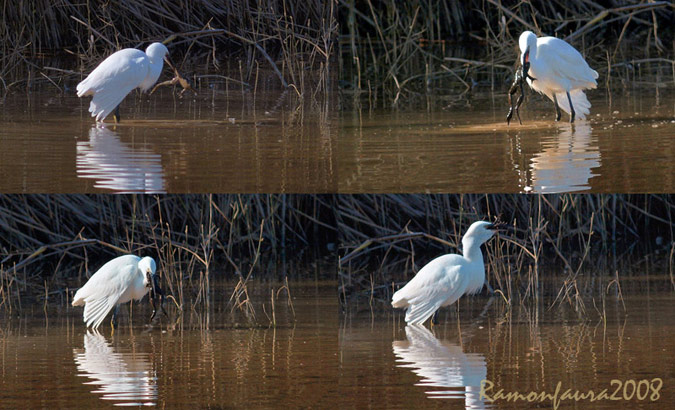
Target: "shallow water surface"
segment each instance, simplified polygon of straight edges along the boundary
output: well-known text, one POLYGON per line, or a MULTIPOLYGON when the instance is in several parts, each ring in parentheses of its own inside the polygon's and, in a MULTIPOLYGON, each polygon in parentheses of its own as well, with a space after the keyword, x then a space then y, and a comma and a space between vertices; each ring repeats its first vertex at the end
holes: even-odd
POLYGON ((557 408, 665 408, 674 401, 675 366, 672 360, 675 344, 672 337, 675 327, 674 296, 669 293, 626 295, 626 313, 619 301, 610 296, 605 302, 606 320, 581 320, 571 308, 564 306, 548 309, 548 302, 540 307, 513 306, 509 311, 497 300, 478 297, 460 302, 460 314, 453 307, 440 311, 438 325, 432 328, 404 325, 402 313, 353 311, 344 316, 340 334, 340 363, 341 387, 350 406, 358 407, 479 409, 484 408, 553 408, 551 400, 529 402, 498 399, 493 402, 480 395, 481 382, 486 379, 494 387, 484 392, 493 399, 498 391, 528 394, 532 392, 553 394, 560 382, 560 399, 565 390, 600 393, 605 388, 610 395, 617 389, 617 379, 626 386, 627 401, 619 391, 619 400, 578 401, 562 400, 557 408), (633 387, 631 380, 641 383, 639 397, 631 394, 633 387))
MULTIPOLYGON (((157 406, 163 408, 214 408, 329 407, 336 401, 338 308, 334 284, 301 285, 290 283, 295 319, 282 291, 275 310, 277 326, 244 327, 242 320, 233 320, 226 302, 229 295, 207 315, 185 310, 183 320, 172 326, 173 320, 162 319, 161 324, 151 328, 141 324, 150 314, 147 304, 135 305, 131 328, 123 307, 120 328, 112 335, 107 320, 97 332, 85 330, 80 309, 69 309, 43 316, 40 306, 32 316, 13 320, 0 327, 0 396, 2 408, 97 408, 113 406, 157 406)), ((262 291, 267 296, 254 299, 257 315, 265 317, 260 305, 265 302, 268 314, 272 316, 268 292, 262 291)))
POLYGON ((49 90, 33 91, 27 94, 13 92, 0 101, 0 191, 5 192, 233 192, 335 192, 336 184, 332 161, 334 139, 332 114, 328 100, 300 99, 291 91, 226 89, 221 85, 210 88, 206 87, 196 96, 186 95, 181 99, 167 87, 151 95, 132 92, 121 104, 122 121, 116 126, 110 115, 104 128, 97 125, 88 112, 90 98, 79 99, 70 91, 62 95, 49 90))
POLYGON ((544 97, 530 93, 521 109, 522 125, 516 120, 507 126, 505 119, 508 108, 505 95, 496 95, 489 99, 475 97, 470 106, 452 107, 445 110, 355 111, 342 113, 338 150, 339 191, 344 193, 369 192, 557 192, 585 191, 592 192, 674 192, 675 183, 675 95, 643 92, 626 95, 604 95, 598 90, 588 93, 593 106, 589 118, 569 124, 565 113, 561 122, 555 123, 553 105, 544 97))

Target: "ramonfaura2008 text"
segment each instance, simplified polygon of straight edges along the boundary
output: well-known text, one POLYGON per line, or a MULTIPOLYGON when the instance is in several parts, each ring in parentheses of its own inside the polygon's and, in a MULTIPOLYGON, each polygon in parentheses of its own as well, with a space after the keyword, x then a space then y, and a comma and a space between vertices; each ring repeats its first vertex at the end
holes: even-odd
POLYGON ((551 401, 555 410, 557 410, 561 402, 567 400, 572 400, 576 401, 587 400, 591 402, 603 400, 610 400, 614 401, 625 400, 630 400, 635 397, 639 400, 646 400, 657 401, 660 397, 660 390, 663 386, 663 382, 661 378, 655 378, 650 380, 644 379, 638 381, 631 379, 624 381, 614 379, 609 382, 612 387, 616 385, 616 389, 603 389, 597 394, 592 390, 582 392, 578 390, 573 391, 569 389, 562 391, 562 382, 558 382, 554 393, 531 391, 525 394, 516 391, 512 392, 504 392, 504 388, 493 392, 494 383, 486 379, 481 381, 480 392, 480 399, 492 402, 496 400, 538 402, 551 401))

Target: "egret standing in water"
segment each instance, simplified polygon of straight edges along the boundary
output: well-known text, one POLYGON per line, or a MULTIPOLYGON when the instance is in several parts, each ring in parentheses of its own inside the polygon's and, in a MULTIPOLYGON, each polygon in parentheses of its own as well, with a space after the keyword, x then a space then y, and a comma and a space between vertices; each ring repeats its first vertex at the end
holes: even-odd
POLYGON ((560 107, 570 115, 570 122, 574 122, 575 117, 582 119, 589 114, 591 105, 583 90, 597 88, 598 73, 590 67, 579 52, 565 41, 554 37, 538 37, 530 31, 524 31, 519 38, 519 45, 521 53, 522 74, 531 88, 545 95, 554 102, 556 111, 556 121, 560 120, 561 116, 560 107))
POLYGON ((150 300, 153 310, 151 320, 155 317, 155 299, 159 296, 162 309, 166 315, 162 305, 164 294, 159 285, 159 276, 156 272, 156 265, 154 259, 150 257, 140 257, 133 255, 124 255, 116 258, 108 262, 93 275, 82 288, 77 291, 72 302, 73 306, 85 305, 83 317, 87 327, 98 328, 107 314, 115 307, 111 322, 113 329, 117 326, 117 316, 120 304, 128 302, 133 299, 140 300, 150 291, 150 300))
POLYGON ((77 96, 81 97, 91 95, 93 96, 89 109, 92 117, 96 117, 96 122, 101 122, 115 109, 114 118, 117 123, 120 119, 119 104, 134 88, 139 88, 144 92, 150 89, 157 81, 161 73, 164 59, 171 68, 171 64, 167 57, 168 49, 162 43, 156 42, 148 46, 145 52, 137 49, 129 48, 115 52, 98 65, 84 80, 77 85, 77 96))
POLYGON ((450 305, 457 301, 463 294, 471 294, 479 292, 483 287, 485 280, 485 270, 482 252, 480 246, 493 236, 500 225, 483 221, 479 221, 472 224, 462 238, 463 255, 453 254, 447 254, 434 259, 422 268, 411 281, 392 295, 392 306, 396 308, 407 308, 405 320, 409 324, 422 324, 441 307, 450 305))

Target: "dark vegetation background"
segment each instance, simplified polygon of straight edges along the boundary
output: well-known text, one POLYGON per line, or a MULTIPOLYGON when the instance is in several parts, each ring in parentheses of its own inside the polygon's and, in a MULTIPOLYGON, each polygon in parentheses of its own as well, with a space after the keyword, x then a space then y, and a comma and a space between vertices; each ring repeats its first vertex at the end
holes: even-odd
POLYGON ((44 294, 51 295, 51 300, 66 300, 66 290, 79 288, 89 276, 110 259, 128 253, 155 258, 169 292, 182 302, 184 291, 186 295, 203 293, 212 279, 234 281, 244 285, 250 281, 321 280, 335 280, 337 236, 334 226, 334 200, 332 196, 308 195, 73 195, 0 195, 0 303, 16 305, 18 299, 44 298, 44 294))
POLYGON ((599 82, 608 87, 632 87, 636 82, 654 84, 672 88, 675 84, 674 57, 675 45, 675 6, 669 1, 589 0, 515 1, 483 0, 440 0, 418 1, 375 0, 366 1, 339 0, 340 46, 340 86, 344 94, 349 96, 367 94, 372 102, 374 93, 385 107, 420 95, 465 92, 479 86, 490 91, 505 92, 513 77, 519 52, 517 41, 523 31, 530 30, 539 35, 552 35, 566 40, 579 50, 600 75, 599 82))
POLYGON ((459 253, 461 245, 461 238, 470 224, 478 220, 502 221, 511 227, 484 245, 487 279, 494 289, 500 289, 508 299, 528 299, 545 295, 581 301, 585 295, 605 290, 610 283, 621 285, 621 281, 630 278, 641 278, 646 282, 653 276, 660 277, 660 288, 675 289, 675 195, 599 195, 577 194, 541 195, 500 194, 494 195, 470 194, 465 195, 373 195, 339 196, 337 218, 340 248, 339 286, 342 300, 363 296, 389 301, 393 291, 410 280, 419 269, 432 259, 446 253, 459 253))
POLYGON ((224 74, 237 73, 237 79, 250 82, 258 69, 273 71, 282 87, 293 85, 302 92, 304 77, 314 78, 313 87, 329 87, 331 57, 337 33, 336 1, 237 0, 225 1, 198 0, 186 1, 148 0, 136 1, 97 1, 75 2, 65 0, 3 1, 0 22, 1 43, 0 86, 6 91, 15 87, 23 88, 50 81, 61 86, 67 77, 87 72, 104 57, 119 49, 130 47, 144 48, 152 42, 172 39, 168 45, 172 59, 182 71, 187 66, 224 74), (304 72, 311 69, 319 72, 311 77, 304 72))

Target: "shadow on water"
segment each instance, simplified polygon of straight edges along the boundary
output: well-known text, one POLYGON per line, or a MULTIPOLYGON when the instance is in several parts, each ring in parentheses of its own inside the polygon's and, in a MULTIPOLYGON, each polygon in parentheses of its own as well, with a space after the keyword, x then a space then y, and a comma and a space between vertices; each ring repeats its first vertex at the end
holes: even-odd
POLYGON ((160 155, 145 147, 135 147, 121 141, 117 133, 108 128, 95 126, 89 130, 89 141, 77 141, 77 160, 76 164, 78 178, 89 178, 95 181, 94 188, 104 189, 124 193, 165 193, 165 178, 160 155))

